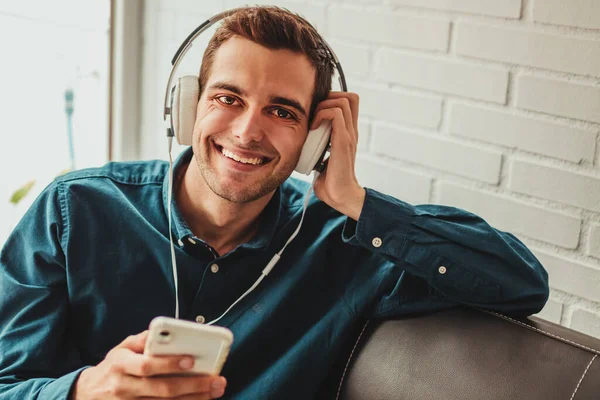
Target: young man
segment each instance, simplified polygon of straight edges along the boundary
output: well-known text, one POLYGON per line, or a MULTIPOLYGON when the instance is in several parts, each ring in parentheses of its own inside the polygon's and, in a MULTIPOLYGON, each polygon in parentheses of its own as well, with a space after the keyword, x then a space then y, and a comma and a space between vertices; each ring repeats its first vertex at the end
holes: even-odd
POLYGON ((179 273, 181 317, 202 323, 218 317, 253 284, 271 257, 280 250, 299 223, 307 185, 290 178, 308 131, 324 120, 332 120, 331 157, 326 171, 317 180, 301 231, 264 282, 218 323, 234 331, 235 341, 221 377, 167 376, 192 367, 189 357, 151 357, 142 355, 149 321, 157 315, 174 316, 174 284, 171 271, 167 207, 167 164, 163 162, 111 163, 104 167, 75 172, 57 179, 44 191, 6 243, 0 258, 0 399, 121 399, 154 398, 203 399, 222 397, 246 399, 312 399, 348 333, 361 320, 387 318, 464 304, 522 316, 540 311, 548 297, 547 273, 526 247, 512 235, 494 229, 477 216, 455 208, 432 205, 415 206, 359 185, 354 173, 357 139, 358 95, 329 91, 333 66, 322 55, 317 34, 303 20, 281 9, 248 8, 228 18, 213 38, 205 55, 200 75, 201 89, 192 147, 176 161, 173 207, 174 235, 179 273))

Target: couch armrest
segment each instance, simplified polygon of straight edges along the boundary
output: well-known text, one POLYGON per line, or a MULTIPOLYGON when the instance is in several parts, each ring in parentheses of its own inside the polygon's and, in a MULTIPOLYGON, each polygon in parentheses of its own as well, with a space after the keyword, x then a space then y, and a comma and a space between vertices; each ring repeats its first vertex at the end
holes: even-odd
POLYGON ((600 340, 538 318, 516 319, 475 309, 455 308, 427 315, 380 322, 369 321, 359 335, 349 355, 345 354, 346 364, 339 380, 336 398, 346 400, 372 399, 449 400, 513 400, 517 399, 538 400, 600 400, 600 340))

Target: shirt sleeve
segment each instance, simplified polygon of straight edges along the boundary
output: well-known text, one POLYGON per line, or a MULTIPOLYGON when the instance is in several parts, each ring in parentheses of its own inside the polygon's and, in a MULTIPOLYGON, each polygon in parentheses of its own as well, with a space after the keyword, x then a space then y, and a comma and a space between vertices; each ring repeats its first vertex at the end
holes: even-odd
POLYGON ((66 262, 62 244, 65 239, 66 230, 61 217, 62 213, 57 184, 53 183, 39 196, 9 237, 0 253, 0 400, 17 399, 67 399, 73 383, 82 370, 75 344, 67 325, 69 303, 66 277, 66 262))
POLYGON ((411 308, 415 311, 427 310, 426 302, 434 308, 444 305, 462 304, 519 316, 526 316, 540 311, 548 299, 549 293, 547 272, 527 247, 513 235, 493 228, 479 216, 457 208, 438 205, 421 205, 415 206, 368 188, 365 201, 358 221, 347 220, 343 233, 343 241, 363 247, 389 261, 385 275, 389 282, 383 282, 372 317, 405 313, 411 308))

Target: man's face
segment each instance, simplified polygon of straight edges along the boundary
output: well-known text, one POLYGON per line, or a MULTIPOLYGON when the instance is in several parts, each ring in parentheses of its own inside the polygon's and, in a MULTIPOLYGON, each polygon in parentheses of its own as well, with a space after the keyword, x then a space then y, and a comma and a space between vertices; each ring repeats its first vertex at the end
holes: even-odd
POLYGON ((315 71, 306 56, 286 50, 270 50, 243 38, 232 37, 220 46, 216 52, 209 76, 198 105, 196 122, 194 127, 193 148, 196 162, 204 179, 213 192, 223 198, 236 203, 250 202, 271 193, 291 174, 297 163, 308 129, 308 116, 314 85, 315 71))

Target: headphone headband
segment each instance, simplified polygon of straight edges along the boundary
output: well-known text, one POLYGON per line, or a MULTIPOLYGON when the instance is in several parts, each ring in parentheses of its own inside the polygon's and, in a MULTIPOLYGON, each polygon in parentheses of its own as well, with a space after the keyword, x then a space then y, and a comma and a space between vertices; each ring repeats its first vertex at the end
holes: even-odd
MULTIPOLYGON (((181 61, 192 46, 194 40, 202 33, 217 22, 225 18, 230 16, 240 10, 248 8, 249 7, 242 7, 225 11, 217 14, 207 20, 191 32, 179 47, 171 61, 172 67, 167 84, 164 101, 163 114, 163 120, 166 121, 167 117, 171 112, 169 105, 169 96, 173 79, 176 71, 181 61)), ((347 91, 345 76, 338 58, 332 49, 322 36, 313 27, 319 38, 331 56, 339 75, 339 81, 342 91, 347 91)), ((167 136, 173 136, 172 128, 167 128, 167 136)))

